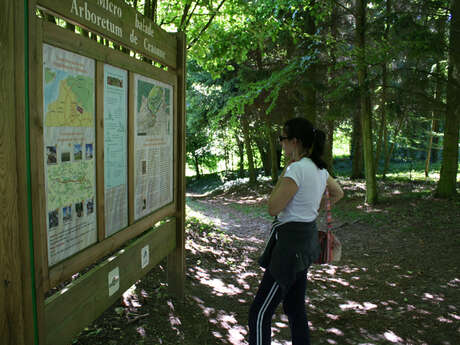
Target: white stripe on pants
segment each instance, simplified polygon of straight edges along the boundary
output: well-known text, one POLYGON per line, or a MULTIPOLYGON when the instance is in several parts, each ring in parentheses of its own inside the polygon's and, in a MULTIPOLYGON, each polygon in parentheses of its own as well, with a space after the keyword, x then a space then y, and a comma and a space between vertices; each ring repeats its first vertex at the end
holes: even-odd
POLYGON ((263 318, 266 310, 273 299, 273 298, 278 290, 279 286, 275 281, 269 293, 260 310, 257 318, 256 331, 256 335, 257 345, 262 345, 262 334, 263 318))

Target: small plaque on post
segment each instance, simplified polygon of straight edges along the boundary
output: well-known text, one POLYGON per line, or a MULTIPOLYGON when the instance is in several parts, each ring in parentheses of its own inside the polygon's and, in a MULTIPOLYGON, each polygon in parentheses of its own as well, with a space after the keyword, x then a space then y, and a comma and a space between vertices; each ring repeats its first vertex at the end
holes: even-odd
POLYGON ((141 251, 141 268, 144 269, 149 263, 149 245, 147 245, 143 247, 141 251))
POLYGON ((109 296, 111 296, 116 292, 119 290, 120 285, 120 281, 119 268, 117 267, 108 273, 108 282, 109 296))

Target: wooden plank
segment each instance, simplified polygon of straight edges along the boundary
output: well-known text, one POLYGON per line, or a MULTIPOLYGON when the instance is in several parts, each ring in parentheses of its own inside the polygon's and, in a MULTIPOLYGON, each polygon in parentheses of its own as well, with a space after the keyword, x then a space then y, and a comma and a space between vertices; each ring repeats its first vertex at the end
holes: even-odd
POLYGON ((135 178, 134 164, 135 156, 135 135, 134 131, 135 105, 134 92, 135 88, 134 83, 134 73, 129 71, 128 76, 129 81, 128 82, 129 87, 128 88, 128 221, 130 225, 134 223, 135 219, 135 210, 134 206, 135 202, 135 186, 134 182, 135 178))
POLYGON ((97 207, 98 229, 98 241, 101 242, 105 237, 105 196, 104 165, 104 88, 104 64, 98 61, 96 64, 96 193, 97 207))
POLYGON ((185 261, 185 167, 185 130, 186 126, 185 117, 185 94, 186 86, 185 82, 186 78, 186 38, 184 33, 177 33, 178 46, 177 65, 178 65, 177 74, 178 81, 177 82, 177 139, 176 143, 177 159, 177 171, 176 178, 177 182, 176 197, 177 202, 176 225, 176 239, 177 243, 176 248, 168 257, 168 279, 170 291, 180 297, 184 297, 185 261))
POLYGON ((113 235, 106 239, 102 242, 92 246, 64 261, 50 268, 49 282, 51 287, 55 286, 60 283, 70 278, 73 274, 94 263, 99 259, 111 253, 119 248, 125 243, 131 239, 138 236, 153 226, 157 222, 167 217, 175 216, 176 210, 176 205, 173 203, 162 208, 150 216, 146 217, 132 225, 128 228, 113 235))
POLYGON ((72 338, 86 326, 93 321, 104 311, 109 307, 131 286, 166 256, 176 246, 175 231, 175 221, 173 220, 149 232, 99 265, 64 289, 48 299, 46 303, 46 344, 53 345, 66 345, 71 343, 72 338), (109 272, 119 268, 119 290, 109 297, 108 280, 109 272), (141 268, 141 250, 148 244, 149 248, 150 258, 148 266, 141 268))
POLYGON ((31 181, 33 237, 35 274, 35 290, 37 309, 37 319, 39 338, 40 342, 44 337, 44 295, 49 287, 47 244, 46 217, 45 204, 46 206, 45 193, 43 138, 43 91, 42 89, 43 75, 42 28, 41 21, 37 19, 35 12, 36 0, 30 0, 28 9, 29 19, 29 100, 30 133, 31 181))
POLYGON ((17 163, 18 188, 17 192, 18 200, 18 228, 22 230, 18 232, 19 236, 22 272, 22 305, 24 325, 24 344, 33 344, 35 336, 34 314, 35 312, 33 295, 35 292, 35 287, 32 280, 32 272, 30 243, 29 232, 29 224, 32 220, 29 216, 27 170, 28 172, 26 137, 28 134, 26 130, 26 106, 25 95, 26 91, 25 74, 25 44, 29 44, 25 40, 24 14, 26 10, 23 1, 14 1, 15 38, 15 75, 14 79, 15 83, 16 121, 16 145, 17 153, 16 157, 17 163))
POLYGON ((44 42, 60 48, 68 50, 120 68, 144 75, 171 85, 176 84, 176 78, 174 73, 166 71, 129 56, 123 52, 111 49, 96 42, 90 39, 76 34, 70 31, 57 26, 51 23, 43 22, 44 42))
MULTIPOLYGON (((14 5, 13 1, 1 1, 0 6, 0 36, 2 48, 0 52, 0 110, 1 114, 0 119, 0 218, 0 275, 1 279, 0 288, 0 331, 2 343, 6 345, 24 344, 24 322, 22 312, 22 283, 21 260, 19 240, 17 186, 16 145, 16 129, 15 88, 10 85, 15 76, 15 36, 14 5)), ((17 39, 23 43, 22 38, 17 39)))
POLYGON ((69 19, 76 24, 84 27, 110 39, 161 63, 176 69, 176 64, 177 44, 174 35, 163 30, 149 19, 138 12, 134 8, 129 6, 120 0, 100 1, 62 0, 38 0, 39 5, 69 19))

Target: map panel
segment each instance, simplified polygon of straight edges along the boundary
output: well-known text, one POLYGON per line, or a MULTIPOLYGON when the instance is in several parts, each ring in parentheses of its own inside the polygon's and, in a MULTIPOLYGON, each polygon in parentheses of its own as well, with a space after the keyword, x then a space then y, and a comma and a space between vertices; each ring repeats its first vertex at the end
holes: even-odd
POLYGON ((97 241, 96 203, 95 146, 95 60, 49 45, 43 44, 43 74, 44 126, 44 154, 46 201, 46 218, 48 241, 48 264, 52 266, 87 247, 97 241))
POLYGON ((172 100, 173 90, 172 86, 140 75, 135 75, 135 131, 135 201, 135 220, 141 218, 173 201, 173 109, 172 100))

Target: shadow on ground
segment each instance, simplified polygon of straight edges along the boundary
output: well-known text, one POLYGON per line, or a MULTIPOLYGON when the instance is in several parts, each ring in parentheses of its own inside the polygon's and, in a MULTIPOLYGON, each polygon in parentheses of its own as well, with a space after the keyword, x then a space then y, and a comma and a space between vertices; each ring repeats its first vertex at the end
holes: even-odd
MULTIPOLYGON (((460 338, 460 276, 458 271, 460 215, 451 213, 460 206, 458 200, 437 200, 430 197, 411 199, 395 195, 383 201, 379 207, 373 208, 360 204, 358 189, 336 210, 338 233, 344 247, 342 261, 336 265, 316 265, 310 268, 307 305, 313 344, 432 344, 455 345, 460 338)), ((188 200, 186 298, 181 301, 167 294, 165 261, 124 294, 124 299, 112 307, 74 341, 75 344, 130 344, 183 344, 187 345, 236 344, 247 344, 247 314, 262 272, 255 262, 263 246, 263 239, 269 220, 259 214, 264 201, 237 204, 228 197, 214 197, 188 200)), ((280 307, 273 321, 273 344, 291 344, 287 320, 280 307)))

